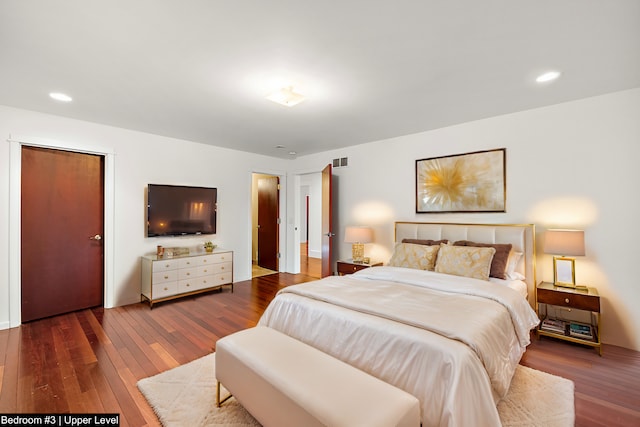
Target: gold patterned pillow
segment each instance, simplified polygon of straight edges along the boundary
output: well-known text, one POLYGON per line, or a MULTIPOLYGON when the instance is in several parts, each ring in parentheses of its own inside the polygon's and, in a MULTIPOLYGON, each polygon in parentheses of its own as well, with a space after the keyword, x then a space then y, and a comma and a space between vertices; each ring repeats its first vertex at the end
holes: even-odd
POLYGON ((433 271, 437 254, 441 246, 430 246, 406 243, 397 243, 388 265, 393 266, 433 271))
POLYGON ((453 246, 445 245, 441 245, 440 249, 438 253, 435 268, 436 272, 479 279, 488 281, 492 260, 496 250, 492 247, 453 246))

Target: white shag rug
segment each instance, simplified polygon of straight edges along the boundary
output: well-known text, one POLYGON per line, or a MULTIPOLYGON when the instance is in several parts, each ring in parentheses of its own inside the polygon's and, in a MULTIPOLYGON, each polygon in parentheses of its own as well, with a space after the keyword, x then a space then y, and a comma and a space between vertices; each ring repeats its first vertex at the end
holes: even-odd
MULTIPOLYGON (((216 408, 215 352, 199 359, 148 378, 140 380, 137 385, 165 427, 238 426, 261 426, 233 397, 226 401, 221 408, 216 408)), ((574 406, 574 385, 572 381, 523 366, 518 366, 507 396, 497 406, 503 426, 534 426, 557 427, 573 426, 575 417, 574 406)), ((225 397, 228 393, 224 388, 221 394, 225 397)))

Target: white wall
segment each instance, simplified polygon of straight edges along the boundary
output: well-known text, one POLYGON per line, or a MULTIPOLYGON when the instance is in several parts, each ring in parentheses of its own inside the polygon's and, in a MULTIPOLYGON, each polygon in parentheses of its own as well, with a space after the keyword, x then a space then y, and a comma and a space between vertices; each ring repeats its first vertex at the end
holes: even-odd
MULTIPOLYGON (((350 245, 343 243, 345 225, 373 225, 375 243, 366 245, 366 255, 375 260, 388 261, 392 248, 394 220, 466 222, 536 223, 539 244, 545 228, 556 227, 585 228, 587 256, 576 259, 577 281, 597 287, 602 297, 604 342, 640 350, 640 311, 635 307, 640 298, 640 289, 635 280, 636 242, 640 241, 640 232, 633 221, 640 210, 636 187, 640 181, 640 169, 636 163, 640 156, 640 88, 593 98, 468 123, 436 130, 303 157, 293 161, 271 158, 0 106, 0 135, 17 134, 112 148, 115 155, 115 245, 114 277, 117 305, 138 301, 140 285, 139 255, 155 251, 155 245, 198 245, 202 239, 148 239, 144 237, 144 187, 149 182, 216 186, 219 190, 219 232, 213 240, 221 246, 235 251, 234 279, 238 281, 250 278, 251 250, 251 172, 278 174, 292 178, 298 174, 319 171, 334 158, 349 156, 349 167, 334 169, 335 199, 335 258, 350 258, 350 245), (501 147, 507 147, 507 212, 500 214, 415 214, 415 159, 501 147)), ((0 321, 0 328, 7 327, 9 316, 9 247, 6 239, 9 229, 9 143, 0 144, 0 321)), ((295 198, 283 183, 289 203, 285 212, 293 217, 284 223, 280 242, 286 242, 285 255, 293 253, 295 198)), ((552 280, 551 256, 540 253, 542 245, 538 244, 537 280, 552 280)), ((287 268, 290 272, 295 267, 287 256, 287 268)))
POLYGON ((427 132, 380 141, 299 158, 294 166, 299 169, 320 169, 334 158, 349 156, 349 167, 333 169, 338 188, 336 201, 340 223, 335 242, 336 258, 349 258, 350 245, 343 243, 344 226, 354 224, 374 226, 375 243, 366 245, 365 253, 374 260, 387 261, 391 254, 393 238, 393 220, 504 223, 534 223, 537 231, 537 280, 553 281, 552 257, 542 253, 542 235, 546 228, 560 227, 585 229, 587 255, 576 260, 576 280, 597 288, 602 298, 602 338, 604 342, 640 350, 640 287, 636 282, 635 261, 640 234, 636 218, 640 209, 637 187, 640 183, 640 88, 463 124, 427 132), (488 214, 415 214, 415 160, 424 158, 507 147, 507 212, 488 214))
MULTIPOLYGON (((0 106, 0 133, 6 140, 11 134, 57 141, 90 147, 106 147, 115 153, 114 188, 115 204, 113 273, 115 305, 138 302, 140 298, 140 255, 154 252, 157 245, 198 247, 206 238, 200 237, 146 238, 144 196, 147 183, 211 186, 218 188, 218 233, 211 239, 220 246, 234 251, 234 281, 245 280, 251 278, 251 171, 266 171, 285 174, 288 161, 169 138, 0 106)), ((9 245, 7 239, 9 228, 9 143, 4 141, 0 145, 0 262, 0 329, 9 326, 9 245)))

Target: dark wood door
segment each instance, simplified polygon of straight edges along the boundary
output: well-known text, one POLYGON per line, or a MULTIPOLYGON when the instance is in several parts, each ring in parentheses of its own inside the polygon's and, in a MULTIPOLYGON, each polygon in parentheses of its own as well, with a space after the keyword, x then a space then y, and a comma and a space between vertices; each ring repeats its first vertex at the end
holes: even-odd
POLYGON ((104 284, 103 259, 104 160, 102 156, 33 147, 22 147, 21 216, 21 314, 23 322, 95 306, 103 305, 104 284))
POLYGON ((332 265, 332 244, 334 235, 333 230, 332 211, 333 213, 332 198, 332 165, 328 164, 322 171, 322 230, 321 253, 322 258, 321 265, 321 276, 325 277, 333 274, 332 265))
POLYGON ((278 250, 279 236, 278 229, 279 207, 279 178, 275 176, 258 179, 258 265, 271 270, 278 271, 278 250))

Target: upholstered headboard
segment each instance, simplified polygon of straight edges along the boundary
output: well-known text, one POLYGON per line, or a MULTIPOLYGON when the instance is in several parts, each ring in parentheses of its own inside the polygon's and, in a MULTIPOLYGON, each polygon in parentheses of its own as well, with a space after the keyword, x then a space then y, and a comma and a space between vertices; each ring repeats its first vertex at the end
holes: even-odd
POLYGON ((516 270, 524 275, 528 290, 528 298, 531 305, 535 306, 535 226, 531 224, 475 224, 453 223, 407 222, 395 222, 395 242, 400 242, 404 239, 426 239, 439 240, 446 239, 452 242, 460 240, 467 240, 482 243, 511 243, 513 250, 524 253, 516 270))

